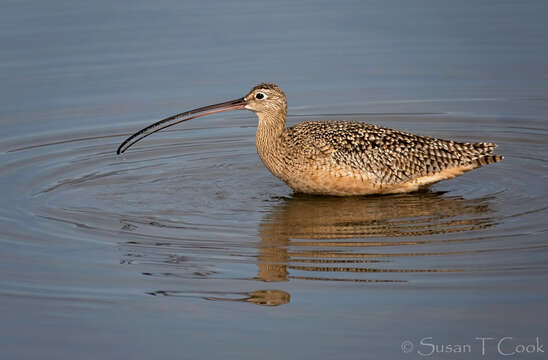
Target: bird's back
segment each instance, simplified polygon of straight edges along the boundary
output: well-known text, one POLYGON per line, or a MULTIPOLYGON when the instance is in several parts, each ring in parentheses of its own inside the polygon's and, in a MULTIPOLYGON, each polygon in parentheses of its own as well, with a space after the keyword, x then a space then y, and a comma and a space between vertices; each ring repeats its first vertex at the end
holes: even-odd
MULTIPOLYGON (((353 178, 385 190, 380 192, 400 192, 413 190, 413 188, 456 176, 462 173, 484 165, 500 161, 502 156, 492 154, 496 146, 492 143, 464 143, 418 135, 365 123, 348 121, 334 121, 314 122, 300 123, 283 131, 282 138, 284 152, 293 154, 292 161, 305 167, 310 171, 315 170, 327 174, 331 173, 337 178, 353 178)), ((348 180, 339 179, 338 183, 348 180)), ((335 183, 336 178, 330 180, 335 183)), ((302 172, 298 176, 303 176, 302 172)), ((336 191, 332 194, 337 195, 336 191)))

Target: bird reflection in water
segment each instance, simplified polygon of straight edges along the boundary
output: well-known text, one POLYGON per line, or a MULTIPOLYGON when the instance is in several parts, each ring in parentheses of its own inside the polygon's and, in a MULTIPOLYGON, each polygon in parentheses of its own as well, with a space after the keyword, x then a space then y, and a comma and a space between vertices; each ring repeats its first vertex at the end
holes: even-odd
POLYGON ((449 239, 435 235, 448 234, 483 229, 496 224, 487 203, 488 199, 467 200, 428 191, 418 193, 370 197, 319 197, 298 195, 285 199, 263 219, 259 231, 261 237, 258 264, 258 279, 268 282, 278 282, 293 279, 326 280, 365 282, 400 282, 406 280, 384 277, 391 274, 407 272, 455 272, 463 270, 437 267, 429 268, 408 268, 391 265, 394 257, 438 255, 450 255, 467 251, 409 252, 409 246, 473 240, 469 238, 449 239), (396 250, 402 249, 406 252, 385 251, 381 252, 372 249, 387 249, 396 250), (325 275, 337 272, 340 276, 325 275), (363 273, 368 273, 368 278, 364 278, 363 273))
MULTIPOLYGON (((321 197, 296 194, 288 198, 276 199, 276 204, 264 218, 259 226, 260 237, 256 280, 272 283, 288 281, 292 279, 359 282, 366 283, 396 283, 409 281, 409 273, 457 272, 474 271, 469 262, 462 264, 456 256, 493 251, 483 246, 473 246, 485 236, 480 231, 496 224, 496 217, 489 207, 490 198, 465 199, 460 197, 427 191, 417 193, 368 197, 321 197)), ((155 296, 198 297, 213 301, 235 301, 267 306, 281 305, 290 302, 290 294, 283 290, 270 288, 251 291, 203 291, 160 290, 147 293, 155 296)), ((139 250, 128 253, 123 261, 129 263, 137 256, 144 262, 168 264, 182 270, 191 272, 193 278, 205 278, 216 273, 211 268, 197 268, 198 263, 190 263, 186 257, 172 255, 172 244, 150 244, 132 242, 126 244, 139 250)), ((176 272, 142 273, 147 276, 176 277, 186 278, 184 274, 176 272)))
MULTIPOLYGON (((288 303, 290 302, 290 294, 281 290, 270 289, 266 290, 260 290, 248 292, 211 292, 202 294, 198 293, 200 297, 206 300, 217 301, 229 301, 253 303, 253 304, 265 306, 276 306, 288 303)), ((173 296, 185 297, 194 296, 187 293, 188 292, 178 291, 170 291, 160 290, 158 291, 148 292, 147 294, 155 296, 173 296)))
POLYGON ((289 303, 290 299, 289 293, 279 290, 273 289, 268 290, 262 290, 254 291, 247 293, 241 293, 245 295, 245 297, 241 298, 232 299, 224 297, 205 297, 206 300, 223 301, 241 301, 246 302, 253 303, 257 305, 270 306, 276 306, 284 304, 289 303))

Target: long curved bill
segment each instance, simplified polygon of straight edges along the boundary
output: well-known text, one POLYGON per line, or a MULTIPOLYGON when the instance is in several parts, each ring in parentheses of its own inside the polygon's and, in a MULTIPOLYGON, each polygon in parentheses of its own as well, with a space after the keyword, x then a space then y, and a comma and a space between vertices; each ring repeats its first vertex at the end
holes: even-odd
POLYGON ((117 154, 120 154, 124 152, 133 145, 144 138, 156 132, 185 121, 212 114, 232 110, 244 110, 246 103, 245 98, 239 98, 239 99, 228 101, 199 108, 188 111, 168 117, 142 129, 127 138, 117 149, 117 154))

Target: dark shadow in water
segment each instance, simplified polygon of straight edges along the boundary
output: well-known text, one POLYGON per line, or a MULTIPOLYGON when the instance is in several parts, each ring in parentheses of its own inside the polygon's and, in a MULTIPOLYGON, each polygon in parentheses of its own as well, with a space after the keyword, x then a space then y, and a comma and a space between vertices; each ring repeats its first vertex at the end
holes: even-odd
POLYGON ((261 239, 257 278, 269 282, 285 281, 292 279, 326 280, 364 282, 400 282, 405 280, 399 279, 348 277, 325 275, 335 273, 380 273, 427 272, 455 272, 467 270, 434 267, 430 268, 408 268, 386 266, 392 262, 392 258, 410 256, 449 255, 476 251, 408 252, 413 246, 434 243, 473 241, 469 238, 450 239, 438 235, 485 229, 495 224, 485 198, 470 200, 427 191, 417 193, 387 196, 338 198, 298 195, 285 199, 264 218, 259 229, 261 239), (404 252, 382 252, 365 250, 386 247, 397 250, 401 248, 404 252), (290 275, 293 269, 300 275, 290 275))

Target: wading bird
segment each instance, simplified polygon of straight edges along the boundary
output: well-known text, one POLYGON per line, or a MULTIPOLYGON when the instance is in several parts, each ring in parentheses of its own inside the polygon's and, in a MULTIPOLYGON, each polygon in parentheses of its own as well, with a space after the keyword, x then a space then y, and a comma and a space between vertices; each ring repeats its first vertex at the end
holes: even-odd
POLYGON ((449 179, 476 168, 503 160, 502 156, 493 154, 496 144, 487 142, 475 143, 464 143, 418 135, 365 123, 352 121, 308 121, 286 128, 287 102, 284 92, 275 84, 263 83, 256 86, 243 98, 198 108, 163 119, 133 134, 118 147, 117 154, 122 153, 135 143, 153 133, 184 121, 224 111, 246 109, 254 112, 259 117, 256 135, 256 146, 258 154, 265 166, 276 176, 297 192, 312 194, 344 196, 411 192, 445 179, 449 179))

